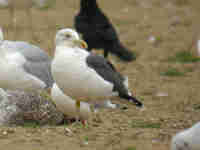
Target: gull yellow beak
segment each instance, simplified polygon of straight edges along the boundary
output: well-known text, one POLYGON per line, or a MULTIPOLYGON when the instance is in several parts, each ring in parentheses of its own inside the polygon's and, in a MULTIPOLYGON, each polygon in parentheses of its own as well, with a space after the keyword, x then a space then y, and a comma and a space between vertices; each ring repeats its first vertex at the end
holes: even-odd
POLYGON ((87 49, 88 47, 87 43, 83 40, 74 40, 74 44, 79 46, 80 48, 87 49))

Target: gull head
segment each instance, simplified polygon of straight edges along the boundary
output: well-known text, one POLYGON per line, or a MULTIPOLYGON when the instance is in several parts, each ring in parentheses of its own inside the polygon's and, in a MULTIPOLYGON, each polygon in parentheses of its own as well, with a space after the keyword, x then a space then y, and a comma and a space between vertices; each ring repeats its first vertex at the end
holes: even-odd
POLYGON ((80 38, 78 33, 74 30, 69 28, 64 28, 66 29, 62 29, 58 31, 56 35, 55 42, 56 46, 60 45, 64 45, 70 47, 74 47, 87 48, 87 45, 85 41, 81 40, 81 38, 80 38))
POLYGON ((0 45, 2 41, 3 42, 4 39, 3 32, 2 28, 0 26, 0 45))

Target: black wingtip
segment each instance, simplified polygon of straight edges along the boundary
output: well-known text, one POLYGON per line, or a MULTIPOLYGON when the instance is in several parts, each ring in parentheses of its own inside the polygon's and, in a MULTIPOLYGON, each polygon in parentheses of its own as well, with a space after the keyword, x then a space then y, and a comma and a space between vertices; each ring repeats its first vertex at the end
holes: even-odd
POLYGON ((133 103, 137 106, 135 107, 142 108, 144 107, 143 103, 138 100, 134 97, 132 96, 127 95, 122 97, 123 98, 124 98, 128 100, 128 101, 133 103))
POLYGON ((129 101, 130 101, 134 103, 137 107, 142 108, 143 108, 143 103, 136 99, 137 98, 131 97, 130 96, 129 101))

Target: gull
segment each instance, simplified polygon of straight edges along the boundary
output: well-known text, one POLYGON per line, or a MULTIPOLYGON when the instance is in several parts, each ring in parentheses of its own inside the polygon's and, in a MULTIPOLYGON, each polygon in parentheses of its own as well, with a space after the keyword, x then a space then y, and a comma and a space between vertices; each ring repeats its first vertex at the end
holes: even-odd
POLYGON ((53 77, 56 83, 61 90, 67 95, 76 100, 77 113, 80 113, 80 101, 84 101, 85 98, 90 100, 98 98, 98 100, 103 99, 110 97, 116 96, 134 103, 138 107, 143 107, 142 103, 130 94, 130 92, 127 87, 124 83, 126 79, 117 71, 113 65, 102 56, 96 55, 89 52, 85 50, 87 44, 81 39, 76 31, 72 29, 66 28, 67 29, 62 29, 57 32, 55 39, 56 48, 51 68, 53 77))
POLYGON ((200 122, 197 123, 193 126, 192 127, 181 132, 175 135, 172 140, 171 146, 171 150, 200 150, 200 122))
MULTIPOLYGON (((65 115, 67 119, 75 119, 79 114, 77 114, 76 107, 76 101, 62 92, 62 90, 58 87, 56 83, 54 83, 51 89, 51 95, 52 99, 51 99, 56 106, 57 109, 65 115)), ((90 118, 92 114, 91 106, 92 105, 86 102, 80 102, 80 112, 79 120, 84 124, 86 124, 88 119, 90 118)), ((99 103, 95 105, 95 109, 94 112, 97 113, 98 113, 99 109, 102 108, 108 108, 115 109, 119 105, 111 103, 111 101, 110 100, 106 100, 102 103, 104 104, 99 103)))
POLYGON ((43 89, 49 89, 52 85, 54 81, 53 80, 51 73, 51 60, 47 53, 43 50, 36 46, 22 41, 14 41, 4 40, 3 36, 3 32, 1 28, 0 29, 0 77, 0 88, 12 90, 15 90, 31 92, 43 91, 43 89))

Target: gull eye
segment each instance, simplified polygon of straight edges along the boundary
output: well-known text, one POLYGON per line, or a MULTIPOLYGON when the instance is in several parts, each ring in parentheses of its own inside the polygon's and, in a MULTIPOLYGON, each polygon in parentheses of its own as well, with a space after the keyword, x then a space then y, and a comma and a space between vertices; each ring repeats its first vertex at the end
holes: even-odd
POLYGON ((71 38, 71 35, 70 34, 66 34, 65 37, 67 38, 71 38))

